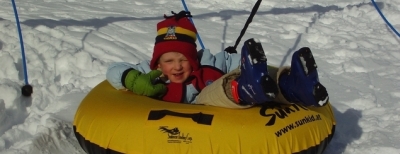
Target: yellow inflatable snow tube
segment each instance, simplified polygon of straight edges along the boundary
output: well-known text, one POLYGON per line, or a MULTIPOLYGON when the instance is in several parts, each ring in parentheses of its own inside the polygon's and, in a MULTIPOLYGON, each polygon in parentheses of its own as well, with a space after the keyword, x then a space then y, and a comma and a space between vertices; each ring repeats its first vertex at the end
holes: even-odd
POLYGON ((100 154, 105 153, 156 154, 265 154, 310 153, 314 154, 322 153, 334 134, 335 122, 332 108, 329 103, 322 107, 306 107, 299 105, 287 105, 271 104, 263 106, 257 106, 247 109, 230 109, 210 106, 170 103, 154 100, 150 98, 136 95, 130 92, 123 92, 115 90, 108 82, 104 81, 94 88, 84 99, 77 110, 73 124, 76 137, 84 150, 88 153, 100 154))

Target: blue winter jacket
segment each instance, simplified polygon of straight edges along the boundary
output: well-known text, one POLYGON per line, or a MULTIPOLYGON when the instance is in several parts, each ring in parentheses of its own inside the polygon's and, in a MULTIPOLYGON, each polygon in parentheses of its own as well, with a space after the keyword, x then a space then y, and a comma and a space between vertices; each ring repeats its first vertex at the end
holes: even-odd
MULTIPOLYGON (((222 51, 214 55, 207 49, 198 51, 198 57, 200 60, 201 65, 206 65, 213 66, 219 69, 225 73, 227 73, 239 67, 240 61, 240 54, 229 54, 224 51, 222 51)), ((143 73, 147 73, 151 71, 149 64, 150 64, 150 60, 145 60, 137 64, 132 64, 125 62, 119 62, 111 64, 108 68, 106 75, 108 81, 114 88, 119 89, 126 89, 121 82, 121 77, 124 71, 128 69, 132 68, 139 71, 143 73)), ((183 103, 194 103, 199 92, 192 84, 188 84, 186 88, 186 98, 183 103)))

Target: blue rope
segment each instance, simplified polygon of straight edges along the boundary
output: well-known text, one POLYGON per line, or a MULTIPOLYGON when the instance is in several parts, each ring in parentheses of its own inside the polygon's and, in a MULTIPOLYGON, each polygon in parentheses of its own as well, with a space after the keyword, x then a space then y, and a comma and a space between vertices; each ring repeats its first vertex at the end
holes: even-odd
POLYGON ((14 0, 11 0, 13 7, 16 20, 17 27, 19 35, 21 50, 23 66, 24 76, 25 84, 27 85, 29 84, 28 81, 27 69, 25 55, 24 47, 23 42, 21 29, 18 16, 17 10, 14 0))
MULTIPOLYGON (((203 50, 204 49, 205 49, 204 45, 201 39, 199 34, 197 33, 196 35, 203 50)), ((184 7, 185 11, 189 12, 188 9, 188 8, 184 0, 182 0, 182 3, 184 7)), ((193 25, 194 25, 194 23, 192 19, 193 18, 189 18, 193 25)))
POLYGON ((378 13, 379 13, 382 18, 386 23, 399 38, 400 36, 399 32, 396 31, 396 30, 390 23, 383 14, 377 5, 374 0, 371 0, 378 13))

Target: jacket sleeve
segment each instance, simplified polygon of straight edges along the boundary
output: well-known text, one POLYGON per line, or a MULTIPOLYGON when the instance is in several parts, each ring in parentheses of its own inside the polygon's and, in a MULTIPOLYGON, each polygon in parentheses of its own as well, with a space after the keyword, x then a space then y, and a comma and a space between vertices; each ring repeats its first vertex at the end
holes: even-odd
POLYGON ((214 55, 211 53, 209 49, 203 49, 205 50, 201 50, 198 52, 200 60, 201 65, 206 65, 213 66, 219 69, 225 73, 231 72, 233 70, 239 67, 240 63, 240 54, 234 54, 236 53, 230 54, 224 51, 219 52, 214 55))
POLYGON ((119 90, 126 89, 123 85, 122 82, 122 77, 125 70, 130 69, 134 69, 139 71, 143 73, 147 73, 151 71, 150 67, 149 66, 149 61, 147 60, 145 61, 143 61, 137 64, 133 64, 125 62, 120 62, 112 63, 108 68, 106 74, 106 78, 109 83, 115 88, 119 90))

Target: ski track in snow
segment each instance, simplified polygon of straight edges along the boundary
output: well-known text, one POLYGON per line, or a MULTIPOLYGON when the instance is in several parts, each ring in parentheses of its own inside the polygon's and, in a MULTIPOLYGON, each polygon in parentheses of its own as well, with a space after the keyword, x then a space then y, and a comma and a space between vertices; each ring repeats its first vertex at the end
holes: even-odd
MULTIPOLYGON (((178 13, 182 7, 180 1, 135 1, 121 0, 97 1, 85 0, 81 1, 69 0, 31 0, 17 2, 24 39, 30 83, 35 88, 32 98, 20 98, 20 87, 24 82, 19 42, 12 9, 9 1, 0 0, 0 70, 0 153, 83 153, 73 134, 72 125, 73 117, 80 102, 91 89, 105 79, 105 73, 108 65, 113 62, 123 61, 135 63, 151 57, 154 42, 156 23, 162 19, 162 14, 170 14, 171 9, 178 13)), ((269 64, 280 66, 289 65, 292 53, 303 46, 310 47, 316 59, 321 82, 326 86, 336 113, 337 124, 336 133, 326 152, 334 154, 339 153, 400 153, 400 114, 400 74, 398 70, 400 63, 400 54, 399 49, 400 41, 384 23, 370 1, 331 1, 313 0, 311 1, 264 1, 242 39, 241 43, 251 37, 259 38, 267 55, 269 64)), ((208 1, 194 0, 186 3, 194 16, 194 21, 205 46, 215 53, 233 45, 249 15, 254 2, 242 0, 219 1, 213 0, 208 1)), ((400 30, 400 2, 393 0, 377 2, 393 25, 400 30)), ((241 44, 237 47, 240 52, 241 44)))

